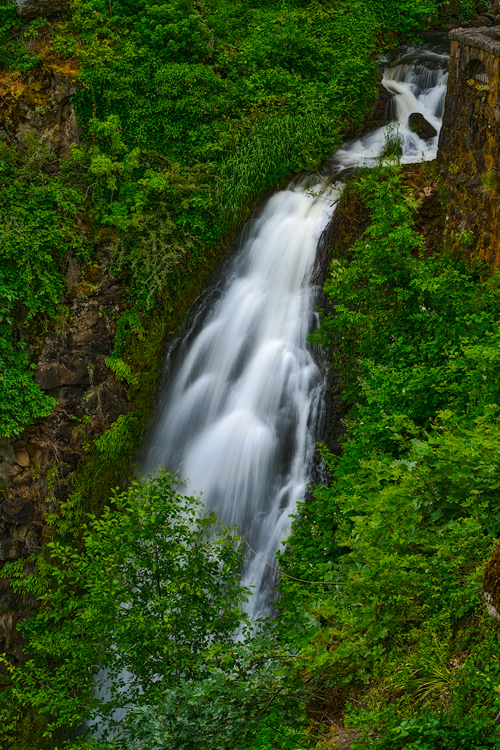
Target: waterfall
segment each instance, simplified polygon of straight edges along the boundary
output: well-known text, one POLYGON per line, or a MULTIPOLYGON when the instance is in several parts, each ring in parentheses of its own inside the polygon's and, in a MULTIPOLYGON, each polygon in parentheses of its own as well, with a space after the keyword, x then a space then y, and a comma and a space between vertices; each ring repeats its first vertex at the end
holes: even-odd
MULTIPOLYGON (((310 477, 324 386, 323 374, 306 338, 319 323, 314 309, 320 290, 313 282, 313 271, 319 238, 333 215, 335 199, 342 189, 340 181, 353 167, 377 164, 395 127, 399 132, 403 163, 435 159, 438 135, 426 142, 409 128, 409 115, 417 111, 439 132, 446 88, 448 55, 431 45, 401 48, 398 63, 386 70, 382 83, 393 96, 391 107, 398 124, 381 127, 339 149, 320 180, 312 178, 294 183, 268 200, 258 218, 249 223, 238 251, 226 266, 223 276, 202 298, 180 345, 166 358, 165 390, 160 396, 155 423, 145 447, 144 473, 154 473, 160 465, 187 479, 189 492, 202 493, 206 508, 214 511, 222 523, 236 526, 260 557, 273 564, 278 547, 286 539, 292 514, 303 497, 310 477)), ((248 608, 252 618, 267 612, 274 596, 275 572, 250 552, 243 573, 244 583, 256 586, 248 608)))

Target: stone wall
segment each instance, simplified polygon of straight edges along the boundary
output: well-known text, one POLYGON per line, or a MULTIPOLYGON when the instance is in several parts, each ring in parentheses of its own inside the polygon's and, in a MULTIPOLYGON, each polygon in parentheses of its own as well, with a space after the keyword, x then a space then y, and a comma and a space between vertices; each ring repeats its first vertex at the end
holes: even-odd
POLYGON ((464 255, 467 260, 477 258, 496 268, 500 262, 500 29, 492 28, 457 29, 450 32, 451 44, 450 71, 443 123, 439 143, 438 164, 441 175, 447 180, 449 202, 446 220, 445 237, 448 245, 455 251, 464 255))

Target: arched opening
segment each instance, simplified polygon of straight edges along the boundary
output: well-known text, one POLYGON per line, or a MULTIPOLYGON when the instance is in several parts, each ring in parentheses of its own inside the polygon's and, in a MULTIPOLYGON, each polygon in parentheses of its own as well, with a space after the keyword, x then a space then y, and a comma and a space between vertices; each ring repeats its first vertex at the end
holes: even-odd
POLYGON ((488 75, 484 64, 481 60, 477 59, 473 59, 469 61, 466 67, 464 76, 466 80, 472 79, 479 83, 488 85, 489 83, 488 75))

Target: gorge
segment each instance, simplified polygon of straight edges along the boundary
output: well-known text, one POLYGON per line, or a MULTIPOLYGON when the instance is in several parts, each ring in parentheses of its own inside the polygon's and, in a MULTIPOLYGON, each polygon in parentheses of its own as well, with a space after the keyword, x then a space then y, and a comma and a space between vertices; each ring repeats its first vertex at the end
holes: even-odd
POLYGON ((1 529, 0 636, 4 653, 0 670, 0 737, 7 750, 99 749, 260 750, 310 748, 448 750, 497 747, 498 491, 500 485, 496 243, 496 149, 497 7, 425 0, 379 3, 254 0, 245 6, 220 0, 170 0, 160 4, 75 0, 66 4, 0 2, 5 24, 0 29, 1 224, 0 417, 1 529), (92 688, 100 665, 110 671, 101 694, 92 688), (453 42, 448 86, 449 32, 453 42))

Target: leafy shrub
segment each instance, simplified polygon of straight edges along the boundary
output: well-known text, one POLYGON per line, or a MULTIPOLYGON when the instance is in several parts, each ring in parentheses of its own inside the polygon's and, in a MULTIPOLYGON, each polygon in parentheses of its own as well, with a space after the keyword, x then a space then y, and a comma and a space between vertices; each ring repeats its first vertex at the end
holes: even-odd
POLYGON ((47 543, 37 560, 38 570, 25 575, 23 560, 12 564, 3 573, 14 576, 13 586, 17 592, 38 595, 39 607, 22 627, 29 644, 29 660, 17 669, 4 658, 4 665, 11 672, 13 683, 12 701, 15 706, 30 705, 47 718, 46 736, 52 736, 58 727, 79 726, 84 718, 104 722, 103 728, 112 729, 114 709, 132 704, 138 707, 162 702, 165 690, 186 680, 208 676, 210 666, 225 647, 232 647, 234 630, 246 620, 240 608, 247 595, 236 573, 242 558, 232 530, 221 528, 213 515, 203 515, 200 500, 183 495, 179 482, 167 474, 133 485, 113 497, 113 509, 108 507, 100 519, 90 519, 83 530, 83 551, 58 541, 47 543), (94 679, 98 667, 107 671, 94 679), (104 688, 98 695, 96 685, 104 688))
POLYGON ((445 255, 424 257, 422 241, 413 226, 414 201, 402 185, 400 166, 360 174, 354 186, 369 212, 372 223, 347 253, 333 260, 325 288, 334 310, 323 315, 319 339, 331 351, 342 378, 343 396, 350 408, 341 456, 323 452, 332 477, 330 486, 316 487, 314 503, 303 506, 279 565, 290 575, 319 582, 317 586, 305 586, 285 578, 280 581, 282 638, 302 647, 303 663, 318 696, 338 695, 350 724, 365 737, 357 747, 414 748, 497 747, 498 738, 492 727, 497 714, 500 673, 494 654, 500 637, 495 625, 481 610, 481 568, 498 533, 498 497, 500 438, 498 427, 499 384, 494 370, 500 348, 495 328, 500 306, 497 277, 485 280, 461 262, 445 255))

